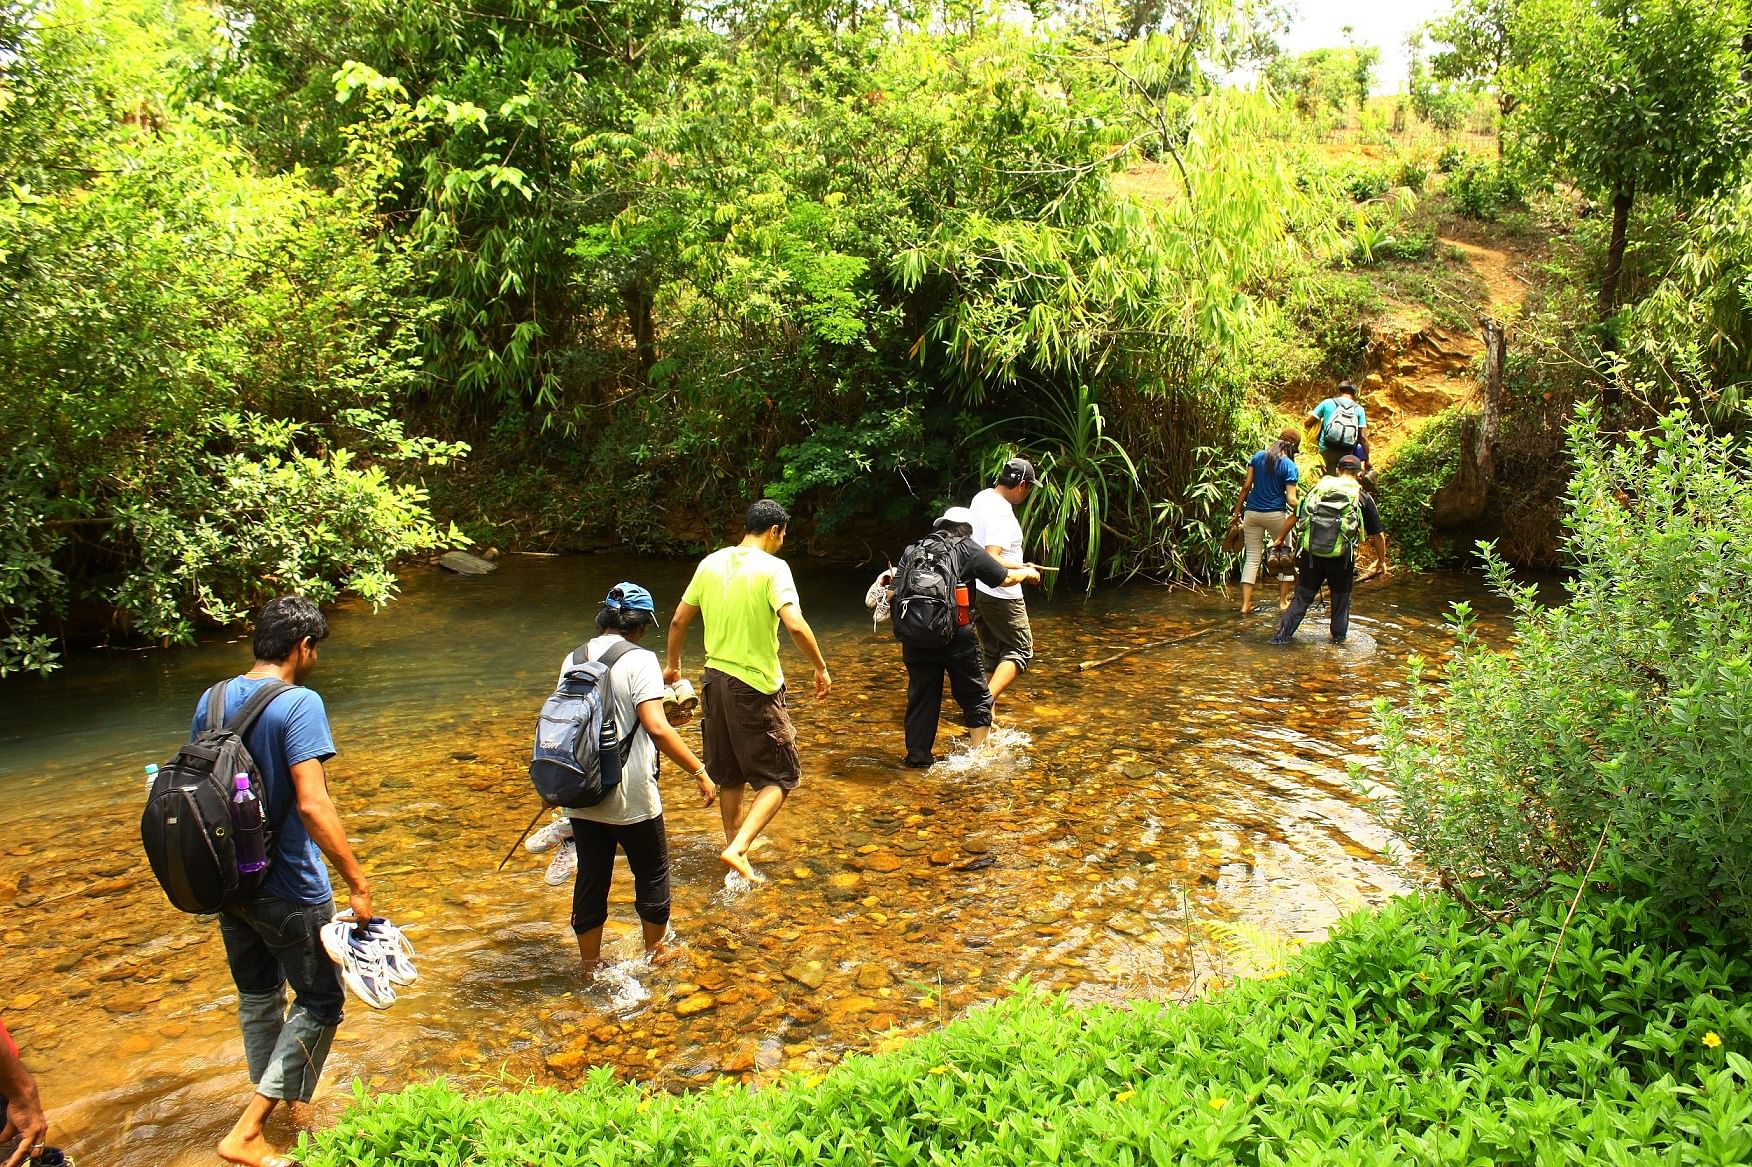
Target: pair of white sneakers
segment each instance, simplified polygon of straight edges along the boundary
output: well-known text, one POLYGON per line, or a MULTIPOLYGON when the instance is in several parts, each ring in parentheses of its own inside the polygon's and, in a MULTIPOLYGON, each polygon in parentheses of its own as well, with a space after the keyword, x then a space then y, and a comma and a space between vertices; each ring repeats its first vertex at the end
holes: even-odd
POLYGON ((545 874, 545 882, 550 886, 559 886, 573 879, 577 868, 576 844, 573 838, 573 829, 568 818, 556 817, 540 829, 531 834, 525 844, 526 850, 536 854, 557 850, 545 874))
POLYGON ((373 917, 361 927, 349 909, 335 914, 320 932, 324 950, 339 967, 344 985, 361 1000, 376 1009, 386 1008, 396 1000, 395 986, 413 984, 418 975, 414 964, 415 950, 400 930, 385 917, 373 917))

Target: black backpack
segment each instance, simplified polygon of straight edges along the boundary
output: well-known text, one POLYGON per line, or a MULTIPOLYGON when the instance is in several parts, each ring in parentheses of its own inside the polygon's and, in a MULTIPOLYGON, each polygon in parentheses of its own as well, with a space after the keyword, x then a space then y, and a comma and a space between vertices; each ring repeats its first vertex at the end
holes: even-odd
POLYGON ((934 532, 904 550, 895 573, 891 610, 894 636, 904 645, 919 648, 941 648, 951 643, 958 625, 955 596, 958 572, 953 551, 956 539, 947 532, 934 532))
POLYGON ((529 772, 535 789, 547 805, 584 808, 598 804, 619 784, 637 732, 636 727, 621 739, 614 722, 614 697, 610 672, 615 662, 638 646, 624 641, 609 648, 595 662, 586 658, 588 642, 577 648, 554 693, 544 703, 539 715, 529 772))
POLYGON ((156 773, 141 821, 142 841, 154 874, 173 906, 191 914, 210 914, 254 898, 272 864, 274 833, 271 824, 264 823, 269 867, 254 873, 239 872, 231 811, 235 775, 247 774, 252 792, 267 807, 265 784, 242 739, 271 701, 295 686, 274 680, 256 690, 231 720, 223 720, 228 682, 220 682, 209 691, 202 730, 156 773))

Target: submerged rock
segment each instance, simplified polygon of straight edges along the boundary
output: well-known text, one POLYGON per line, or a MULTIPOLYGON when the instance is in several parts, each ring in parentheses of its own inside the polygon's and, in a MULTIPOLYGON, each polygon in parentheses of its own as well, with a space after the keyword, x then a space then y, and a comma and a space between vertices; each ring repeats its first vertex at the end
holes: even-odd
POLYGON ((486 559, 462 551, 450 551, 440 558, 437 565, 456 574, 475 576, 484 575, 497 570, 498 565, 486 559))

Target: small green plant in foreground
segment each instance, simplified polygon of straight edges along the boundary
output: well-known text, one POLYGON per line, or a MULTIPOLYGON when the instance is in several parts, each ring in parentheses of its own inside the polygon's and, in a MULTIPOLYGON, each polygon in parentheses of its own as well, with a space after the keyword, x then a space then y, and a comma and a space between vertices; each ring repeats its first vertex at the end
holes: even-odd
POLYGON ((1589 898, 1557 946, 1568 903, 1554 898, 1511 925, 1483 926, 1448 898, 1426 898, 1351 917, 1282 978, 1242 983, 1206 1002, 1079 1008, 1032 990, 968 1015, 887 1055, 851 1057, 827 1074, 753 1091, 729 1084, 680 1096, 650 1092, 598 1068, 579 1088, 469 1097, 441 1081, 374 1098, 355 1086, 357 1103, 340 1124, 300 1150, 304 1163, 324 1167, 508 1165, 987 1164, 1096 1163, 1334 1164, 1739 1163, 1752 1158, 1751 965, 1720 936, 1677 937, 1666 919, 1640 904, 1589 898))

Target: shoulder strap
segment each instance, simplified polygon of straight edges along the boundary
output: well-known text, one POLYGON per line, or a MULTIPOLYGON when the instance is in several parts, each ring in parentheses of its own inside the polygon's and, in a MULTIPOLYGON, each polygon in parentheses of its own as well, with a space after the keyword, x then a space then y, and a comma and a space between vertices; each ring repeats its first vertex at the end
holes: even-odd
MULTIPOLYGON (((612 669, 618 660, 641 647, 623 639, 603 652, 597 659, 609 672, 604 675, 603 688, 605 698, 612 700, 613 695, 612 680, 612 669)), ((643 724, 635 714, 633 725, 628 732, 620 738, 619 749, 620 758, 623 764, 630 755, 633 743, 638 733, 643 730, 643 724)), ((613 717, 613 710, 609 707, 608 715, 613 717)), ((608 707, 608 699, 603 704, 608 707)))
POLYGON ((221 728, 224 722, 224 710, 227 681, 221 681, 209 689, 204 721, 206 730, 221 728))
POLYGON ((603 652, 597 659, 598 662, 611 669, 624 655, 641 647, 623 639, 603 652))
POLYGON ((570 658, 573 668, 588 661, 587 651, 589 642, 587 641, 577 646, 571 653, 570 658))
POLYGON ((281 694, 295 687, 287 682, 276 680, 264 685, 249 697, 236 716, 225 724, 225 728, 240 737, 247 733, 268 705, 281 694))

